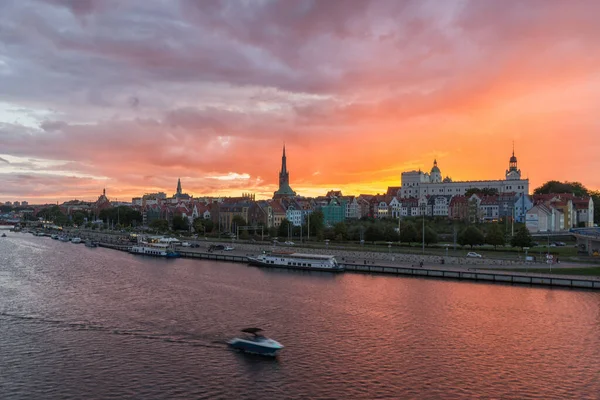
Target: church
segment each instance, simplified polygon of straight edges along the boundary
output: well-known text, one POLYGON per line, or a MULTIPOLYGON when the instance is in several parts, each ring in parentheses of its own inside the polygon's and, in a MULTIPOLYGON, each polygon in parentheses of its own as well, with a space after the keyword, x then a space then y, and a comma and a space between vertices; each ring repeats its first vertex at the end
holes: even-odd
POLYGON ((509 167, 505 172, 505 179, 501 180, 465 181, 453 181, 448 177, 442 179, 442 173, 435 159, 430 173, 420 171, 410 171, 401 173, 401 187, 398 193, 400 198, 419 198, 423 196, 434 195, 464 195, 467 190, 474 188, 483 189, 487 188, 491 189, 495 189, 500 193, 504 193, 529 194, 529 179, 521 179, 521 171, 517 165, 517 160, 513 148, 513 153, 509 160, 509 167))
POLYGON ((285 146, 284 144, 283 149, 282 164, 280 173, 279 174, 279 189, 276 191, 274 193, 273 199, 280 199, 286 197, 292 197, 296 196, 296 192, 293 191, 289 184, 289 171, 287 170, 286 159, 285 146))

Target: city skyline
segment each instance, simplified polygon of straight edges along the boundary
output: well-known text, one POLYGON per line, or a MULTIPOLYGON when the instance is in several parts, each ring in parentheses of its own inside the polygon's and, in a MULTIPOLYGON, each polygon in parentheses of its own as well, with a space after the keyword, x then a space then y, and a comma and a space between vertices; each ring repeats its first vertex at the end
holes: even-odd
POLYGON ((110 198, 126 201, 150 192, 174 193, 180 177, 184 192, 197 196, 238 196, 243 192, 255 193, 257 198, 271 198, 278 188, 282 143, 286 143, 289 184, 298 195, 312 197, 334 189, 352 195, 384 193, 388 186, 400 186, 400 173, 411 170, 430 170, 435 158, 444 174, 456 180, 502 179, 514 144, 523 178, 529 178, 531 190, 549 180, 579 181, 592 190, 600 190, 599 128, 595 107, 600 100, 600 54, 595 45, 600 29, 594 18, 600 11, 599 2, 404 1, 276 2, 263 3, 129 2, 117 6, 110 1, 13 0, 2 3, 0 74, 0 201, 56 202, 73 199, 94 200, 105 187, 110 198))

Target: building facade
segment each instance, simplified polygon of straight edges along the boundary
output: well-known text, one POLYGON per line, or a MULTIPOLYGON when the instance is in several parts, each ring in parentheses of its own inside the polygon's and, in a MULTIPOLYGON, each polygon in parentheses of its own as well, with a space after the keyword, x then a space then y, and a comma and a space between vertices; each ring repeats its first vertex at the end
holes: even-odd
POLYGON ((511 192, 529 194, 529 179, 521 179, 521 172, 517 165, 517 159, 513 153, 509 161, 509 167, 505 172, 505 180, 469 181, 453 181, 448 177, 442 179, 442 175, 435 159, 434 164, 429 173, 421 171, 410 171, 401 173, 401 180, 400 197, 403 198, 418 197, 430 195, 464 195, 470 189, 476 188, 481 189, 495 189, 500 193, 511 192))

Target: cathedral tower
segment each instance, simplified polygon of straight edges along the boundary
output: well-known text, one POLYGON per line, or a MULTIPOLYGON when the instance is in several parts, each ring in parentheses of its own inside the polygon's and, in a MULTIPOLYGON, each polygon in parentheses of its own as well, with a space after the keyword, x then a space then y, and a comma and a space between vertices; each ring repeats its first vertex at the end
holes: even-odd
POLYGON ((295 196, 296 194, 289 185, 289 171, 287 170, 287 166, 285 148, 284 144, 283 150, 281 170, 279 174, 279 188, 274 194, 274 198, 278 198, 295 196))

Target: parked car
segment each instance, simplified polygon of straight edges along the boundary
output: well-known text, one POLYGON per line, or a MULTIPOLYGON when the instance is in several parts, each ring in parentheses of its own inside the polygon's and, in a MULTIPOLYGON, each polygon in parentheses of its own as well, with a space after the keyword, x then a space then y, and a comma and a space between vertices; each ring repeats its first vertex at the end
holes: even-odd
POLYGON ((292 246, 296 244, 295 243, 291 241, 286 241, 285 244, 288 245, 292 246))
POLYGON ((188 242, 184 242, 180 244, 182 245, 180 246, 185 247, 191 247, 191 244, 188 242))
POLYGON ((468 252, 466 256, 468 257, 477 258, 482 258, 482 255, 479 254, 475 252, 468 252))
POLYGON ((234 247, 228 246, 227 246, 223 249, 226 251, 230 251, 234 250, 234 247))
POLYGON ((223 245, 211 245, 208 250, 209 252, 217 250, 225 250, 225 246, 223 245))
POLYGON ((192 243, 191 246, 193 248, 198 248, 201 246, 197 243, 192 243))

